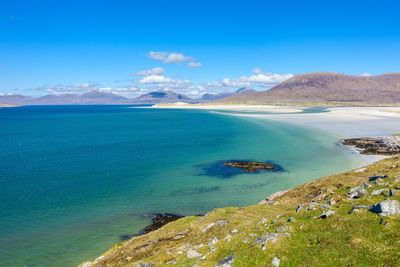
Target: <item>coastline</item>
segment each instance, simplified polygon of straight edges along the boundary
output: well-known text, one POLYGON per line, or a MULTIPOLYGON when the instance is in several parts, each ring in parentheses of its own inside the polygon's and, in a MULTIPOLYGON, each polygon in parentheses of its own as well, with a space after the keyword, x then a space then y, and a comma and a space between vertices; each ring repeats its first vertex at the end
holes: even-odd
MULTIPOLYGON (((300 260, 312 266, 319 266, 323 263, 328 266, 337 266, 342 259, 350 260, 366 255, 365 246, 354 246, 341 252, 341 260, 335 257, 340 249, 331 242, 332 238, 346 247, 348 240, 365 238, 364 226, 379 222, 379 231, 384 228, 388 233, 382 241, 376 235, 368 236, 375 246, 384 244, 389 251, 397 251, 395 234, 399 222, 374 214, 382 211, 374 211, 372 207, 384 199, 398 203, 399 195, 395 193, 390 198, 374 195, 373 188, 384 186, 399 188, 400 178, 400 156, 393 156, 359 169, 326 177, 283 191, 276 192, 257 204, 241 208, 231 207, 215 209, 201 217, 190 216, 179 219, 145 235, 138 236, 116 245, 94 260, 82 263, 79 267, 116 266, 162 266, 166 265, 187 266, 197 265, 202 266, 216 266, 229 257, 241 266, 261 266, 277 256, 291 266, 300 260), (368 197, 348 197, 352 189, 366 186, 371 193, 365 191, 368 197), (317 235, 319 242, 311 243, 307 240, 317 235), (323 255, 313 257, 310 264, 310 255, 323 255), (386 243, 388 238, 394 238, 392 242, 386 243), (309 242, 306 247, 303 242, 309 242), (331 263, 327 263, 328 258, 331 263)), ((379 252, 368 249, 368 259, 363 263, 371 263, 371 256, 377 264, 391 262, 385 257, 379 257, 379 252)))
POLYGON ((1 104, 0 102, 0 108, 8 108, 15 107, 19 107, 19 105, 5 104, 1 104))
MULTIPOLYGON (((229 116, 235 116, 252 118, 264 120, 273 120, 293 124, 297 126, 324 131, 336 135, 339 141, 346 138, 366 137, 391 136, 400 133, 400 107, 336 107, 326 108, 326 112, 312 112, 308 113, 302 112, 309 107, 291 106, 274 106, 252 105, 229 105, 189 104, 164 104, 152 106, 153 108, 180 109, 196 109, 207 110, 229 116), (263 113, 264 111, 271 114, 263 113), (253 112, 250 114, 245 112, 253 112)), ((356 149, 354 149, 350 146, 345 146, 351 151, 358 154, 361 159, 369 164, 373 163, 386 158, 388 156, 376 155, 368 155, 362 154, 356 149)))
MULTIPOLYGON (((298 113, 303 109, 299 108, 290 108, 251 106, 217 106, 202 106, 201 109, 217 111, 219 114, 248 117, 262 119, 282 120, 284 122, 292 123, 307 128, 312 128, 332 133, 343 138, 369 136, 392 135, 398 133, 400 130, 396 125, 400 125, 400 114, 397 113, 397 108, 384 108, 380 107, 370 108, 329 108, 329 112, 323 113, 298 113), (231 113, 224 113, 225 110, 234 111, 266 111, 271 112, 271 110, 279 114, 253 114, 231 113), (335 127, 325 127, 330 124, 336 124, 335 127)), ((274 206, 276 202, 286 199, 287 204, 293 204, 293 198, 304 198, 304 193, 300 189, 306 188, 308 192, 316 184, 324 184, 325 180, 332 184, 335 182, 342 182, 342 180, 337 181, 331 177, 345 177, 345 181, 352 185, 365 179, 364 170, 375 169, 375 165, 382 167, 383 162, 397 163, 399 158, 395 156, 369 155, 361 154, 359 150, 354 147, 345 146, 350 150, 358 154, 368 164, 357 169, 346 173, 321 178, 311 182, 283 191, 277 192, 266 199, 255 205, 270 205, 274 206), (361 173, 358 178, 354 180, 350 180, 346 177, 347 173, 352 175, 361 173)), ((156 235, 158 239, 166 232, 170 233, 172 228, 177 227, 182 230, 181 226, 189 223, 190 227, 195 223, 207 220, 207 217, 211 217, 216 213, 229 208, 224 208, 211 211, 201 218, 195 218, 191 216, 180 219, 144 236, 140 236, 118 245, 92 262, 83 263, 81 266, 102 266, 103 263, 111 261, 114 265, 117 262, 125 261, 130 262, 135 260, 135 256, 129 256, 124 259, 120 259, 117 252, 121 249, 126 250, 128 246, 135 246, 135 243, 141 244, 143 240, 154 239, 156 235)), ((181 107, 171 106, 165 107, 156 106, 153 108, 179 108, 181 107)), ((186 233, 176 240, 184 239, 191 234, 186 233)), ((188 107, 186 106, 181 108, 196 109, 199 107, 188 107)), ((246 209, 251 208, 255 206, 244 207, 243 208, 246 209)), ((397 168, 399 165, 391 165, 397 168)), ((143 262, 141 258, 138 262, 143 262)), ((189 260, 193 259, 188 256, 189 260)))

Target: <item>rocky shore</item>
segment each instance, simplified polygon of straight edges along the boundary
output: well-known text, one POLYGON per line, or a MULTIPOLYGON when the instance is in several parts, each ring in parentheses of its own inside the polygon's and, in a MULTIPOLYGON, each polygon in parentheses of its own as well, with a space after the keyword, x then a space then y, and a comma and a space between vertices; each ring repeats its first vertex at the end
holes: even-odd
POLYGON ((140 235, 149 233, 150 232, 156 230, 160 228, 168 223, 172 222, 185 216, 183 216, 170 213, 157 213, 153 215, 152 219, 152 223, 148 226, 146 227, 139 233, 140 235))
POLYGON ((342 143, 349 146, 354 146, 358 150, 359 150, 361 154, 374 155, 395 155, 400 154, 400 136, 387 136, 383 137, 366 137, 356 138, 344 139, 342 143))
MULTIPOLYGON (((118 245, 93 261, 81 265, 86 267, 103 266, 224 266, 344 266, 399 266, 398 247, 400 220, 400 156, 395 156, 363 168, 325 178, 285 191, 277 193, 256 205, 239 208, 226 208, 216 209, 201 217, 188 216, 166 224, 157 230, 131 239, 118 245)), ((158 216, 156 220, 165 221, 176 216, 158 216)))

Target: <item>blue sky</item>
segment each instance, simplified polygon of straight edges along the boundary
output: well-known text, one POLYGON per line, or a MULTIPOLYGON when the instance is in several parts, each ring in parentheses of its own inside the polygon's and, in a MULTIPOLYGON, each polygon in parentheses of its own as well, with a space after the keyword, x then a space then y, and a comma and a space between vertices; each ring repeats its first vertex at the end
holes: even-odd
POLYGON ((41 95, 49 93, 80 92, 96 89, 132 96, 151 90, 167 88, 194 96, 207 92, 229 91, 242 86, 249 86, 264 89, 295 74, 318 71, 331 71, 357 75, 364 73, 377 74, 400 71, 400 2, 393 0, 369 1, 287 1, 248 0, 244 1, 182 1, 175 0, 133 1, 124 0, 104 1, 78 1, 0 0, 0 93, 20 93, 32 95, 41 95))

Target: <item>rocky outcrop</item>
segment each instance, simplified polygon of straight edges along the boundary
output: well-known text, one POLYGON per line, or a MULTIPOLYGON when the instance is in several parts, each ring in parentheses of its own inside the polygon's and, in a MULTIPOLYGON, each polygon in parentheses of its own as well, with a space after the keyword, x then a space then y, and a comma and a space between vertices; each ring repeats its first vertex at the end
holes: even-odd
POLYGON ((230 160, 224 162, 224 166, 235 168, 239 168, 247 172, 253 173, 262 170, 272 170, 276 169, 276 165, 269 163, 265 162, 249 161, 230 160))
POLYGON ((166 224, 181 218, 184 216, 168 213, 156 213, 158 214, 154 214, 152 219, 152 223, 141 231, 140 234, 146 234, 152 231, 156 230, 160 228, 166 224))
POLYGON ((87 267, 116 266, 139 266, 143 263, 159 266, 214 266, 229 267, 233 265, 242 266, 278 266, 282 265, 293 266, 301 265, 320 266, 322 261, 327 266, 341 266, 345 262, 355 262, 359 265, 368 266, 398 266, 398 234, 400 210, 400 196, 396 193, 400 188, 400 156, 395 156, 365 167, 362 171, 358 170, 323 178, 270 197, 271 203, 275 201, 273 205, 255 205, 237 208, 233 207, 216 209, 201 217, 188 216, 145 235, 135 237, 118 245, 95 260, 81 265, 87 267), (343 252, 342 247, 351 247, 338 259, 337 254, 343 252), (385 248, 384 254, 375 247, 385 248))
POLYGON ((369 137, 356 138, 344 139, 343 142, 344 145, 353 146, 357 148, 362 154, 387 155, 393 155, 400 154, 400 137, 396 136, 390 136, 386 137, 379 137, 375 138, 369 137))

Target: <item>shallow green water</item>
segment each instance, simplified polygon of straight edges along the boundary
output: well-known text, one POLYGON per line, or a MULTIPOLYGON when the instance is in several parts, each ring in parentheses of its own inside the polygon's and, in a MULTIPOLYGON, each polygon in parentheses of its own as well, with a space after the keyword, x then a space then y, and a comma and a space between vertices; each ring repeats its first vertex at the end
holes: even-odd
POLYGON ((282 123, 229 116, 202 111, 182 110, 163 110, 114 106, 56 106, 52 107, 27 107, 0 109, 0 219, 0 266, 71 266, 97 256, 127 235, 136 233, 150 222, 149 214, 157 212, 168 212, 186 215, 204 213, 215 207, 254 204, 269 194, 329 174, 350 169, 360 165, 360 159, 336 143, 336 137, 282 123), (286 171, 277 173, 241 174, 227 178, 207 175, 204 168, 218 161, 230 159, 271 160, 281 165, 286 171))

